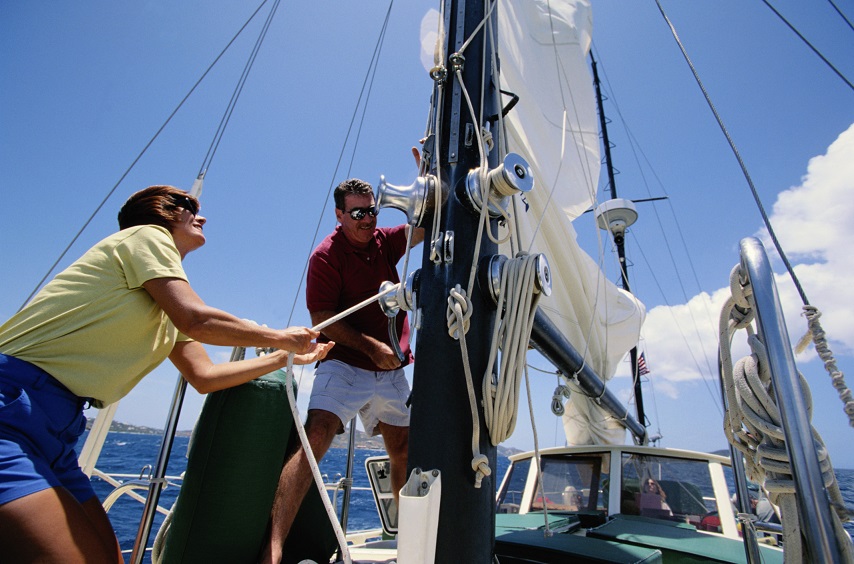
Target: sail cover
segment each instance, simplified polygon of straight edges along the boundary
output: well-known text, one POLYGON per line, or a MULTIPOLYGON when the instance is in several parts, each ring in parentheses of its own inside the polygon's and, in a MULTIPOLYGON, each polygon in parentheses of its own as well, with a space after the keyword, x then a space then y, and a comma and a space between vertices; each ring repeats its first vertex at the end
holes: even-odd
MULTIPOLYGON (((522 237, 522 249, 546 254, 552 271, 553 287, 551 296, 540 299, 540 306, 604 381, 613 377, 619 363, 638 340, 646 308, 637 299, 607 280, 595 261, 579 247, 571 221, 595 204, 601 159, 596 104, 591 75, 586 59, 591 43, 592 11, 588 0, 498 0, 498 27, 501 88, 519 95, 520 101, 505 119, 507 150, 525 156, 535 176, 535 189, 526 194, 517 219, 522 237)), ((564 426, 569 444, 620 444, 625 442, 625 429, 576 388, 565 406, 564 426)))

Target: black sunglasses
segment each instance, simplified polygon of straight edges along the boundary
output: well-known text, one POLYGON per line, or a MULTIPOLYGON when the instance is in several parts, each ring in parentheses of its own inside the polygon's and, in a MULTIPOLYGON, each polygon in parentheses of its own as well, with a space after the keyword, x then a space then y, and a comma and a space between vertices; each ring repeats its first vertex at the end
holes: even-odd
POLYGON ((189 198, 185 196, 173 196, 173 201, 176 206, 181 207, 190 212, 194 216, 198 215, 199 210, 199 206, 195 202, 189 198))
POLYGON ((348 212, 343 212, 349 214, 352 219, 358 221, 363 219, 367 214, 371 217, 375 217, 379 214, 379 209, 375 205, 370 207, 353 208, 348 212))

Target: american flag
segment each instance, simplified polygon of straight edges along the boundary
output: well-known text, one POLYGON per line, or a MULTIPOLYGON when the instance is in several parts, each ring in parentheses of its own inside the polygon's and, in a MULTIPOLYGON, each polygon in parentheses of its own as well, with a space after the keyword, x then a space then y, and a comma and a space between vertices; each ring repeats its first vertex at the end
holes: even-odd
POLYGON ((644 353, 641 353, 638 359, 637 366, 638 364, 638 376, 642 376, 646 375, 650 373, 650 371, 647 366, 645 359, 644 353))

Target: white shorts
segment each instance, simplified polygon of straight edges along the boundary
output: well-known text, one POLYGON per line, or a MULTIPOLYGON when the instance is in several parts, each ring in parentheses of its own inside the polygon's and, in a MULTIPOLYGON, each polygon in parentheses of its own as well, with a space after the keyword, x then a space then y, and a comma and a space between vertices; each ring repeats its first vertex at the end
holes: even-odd
POLYGON ((334 413, 342 422, 342 429, 358 413, 368 436, 380 434, 377 426, 379 422, 402 427, 409 426, 410 409, 405 405, 411 391, 402 369, 387 371, 372 371, 354 367, 336 360, 322 361, 316 372, 308 409, 319 409, 334 413))

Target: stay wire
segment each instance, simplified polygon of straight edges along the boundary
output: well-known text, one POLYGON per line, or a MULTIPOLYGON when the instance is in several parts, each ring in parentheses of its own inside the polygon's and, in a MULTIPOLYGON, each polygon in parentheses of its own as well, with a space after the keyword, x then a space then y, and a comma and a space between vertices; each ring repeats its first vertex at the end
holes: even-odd
POLYGON ((267 2, 267 0, 262 0, 261 3, 203 73, 155 133, 150 139, 91 214, 48 270, 21 305, 18 310, 19 311, 30 301, 53 272, 95 217, 142 157, 156 140, 180 109, 210 72, 267 2))
POLYGON ((854 26, 850 20, 844 14, 833 1, 834 0, 827 0, 839 15, 847 24, 852 30, 854 30, 854 26))
POLYGON ((843 80, 848 87, 854 90, 854 85, 815 47, 778 11, 767 0, 763 0, 763 3, 770 9, 815 53, 833 72, 843 80))
POLYGON ((248 59, 223 116, 212 141, 199 172, 200 177, 208 170, 224 134, 227 126, 253 66, 279 5, 281 0, 275 0, 273 6, 270 11, 248 59))
MULTIPOLYGON (((690 252, 684 237, 684 233, 668 192, 643 150, 639 142, 632 132, 622 113, 617 97, 609 80, 605 61, 599 56, 599 66, 604 79, 603 86, 607 87, 609 100, 615 108, 620 121, 627 134, 631 151, 640 173, 642 183, 649 197, 653 196, 643 166, 645 162, 658 185, 667 197, 666 202, 669 208, 683 250, 698 293, 702 293, 702 287, 690 252), (644 157, 642 163, 640 157, 644 157)), ((690 300, 679 268, 670 239, 666 233, 664 222, 659 212, 658 206, 653 203, 652 210, 662 237, 662 241, 667 251, 673 271, 686 303, 690 300)), ((667 306, 671 305, 657 277, 657 270, 652 267, 643 251, 638 236, 634 238, 648 267, 648 271, 667 306)), ((707 372, 703 371, 697 359, 694 359, 699 374, 704 379, 716 373, 716 365, 713 369, 711 360, 706 351, 701 349, 705 363, 707 372)), ((700 326, 692 308, 689 312, 698 343, 702 341, 699 337, 700 326)), ((707 306, 704 311, 708 317, 709 327, 717 327, 716 321, 712 319, 710 310, 707 306)), ((711 393, 712 400, 716 405, 720 403, 719 394, 711 393)), ((682 334, 684 341, 688 343, 686 335, 682 334)), ((682 330, 677 322, 677 327, 682 330)))
POLYGON ((700 78, 698 73, 679 38, 674 26, 661 5, 660 0, 656 0, 656 5, 669 28, 700 89, 731 149, 738 162, 744 176, 747 182, 769 235, 795 286, 804 304, 809 306, 809 302, 788 258, 781 246, 774 231, 763 205, 761 199, 744 162, 741 156, 700 78))
MULTIPOLYGON (((346 133, 332 177, 327 190, 327 195, 320 213, 307 257, 311 256, 311 250, 315 247, 320 230, 329 202, 329 197, 334 188, 337 175, 343 161, 349 140, 362 104, 362 100, 366 95, 366 87, 369 92, 364 102, 366 108, 371 89, 367 88, 372 82, 375 71, 374 67, 378 59, 384 40, 394 2, 394 0, 390 0, 386 15, 367 71, 346 133)), ((294 294, 294 298, 288 318, 287 325, 290 326, 296 307, 304 279, 305 280, 309 262, 308 257, 305 262, 299 284, 294 294)), ((363 120, 358 123, 360 132, 363 120)), ((352 150, 355 154, 355 146, 352 150)))

